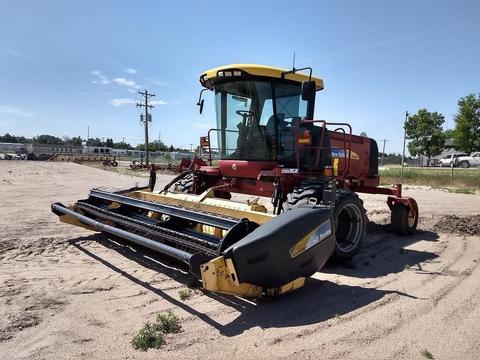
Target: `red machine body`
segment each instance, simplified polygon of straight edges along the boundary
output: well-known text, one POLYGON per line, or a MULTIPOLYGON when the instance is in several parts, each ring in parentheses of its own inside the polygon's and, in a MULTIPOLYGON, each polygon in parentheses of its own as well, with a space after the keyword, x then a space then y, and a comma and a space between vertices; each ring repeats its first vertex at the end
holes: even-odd
MULTIPOLYGON (((320 125, 327 130, 330 145, 314 147, 311 142, 311 134, 298 128, 291 131, 295 133, 295 154, 300 154, 302 148, 317 151, 317 164, 321 151, 331 151, 333 176, 337 179, 337 188, 356 192, 389 195, 386 202, 390 208, 396 203, 402 203, 407 205, 416 212, 416 205, 411 198, 402 196, 402 184, 395 184, 392 188, 379 187, 380 179, 378 171, 378 147, 375 140, 365 136, 353 135, 349 124, 343 123, 331 123, 321 120, 304 120, 301 124, 320 125)), ((213 166, 210 132, 207 137, 201 137, 201 147, 205 153, 210 154, 210 166, 203 166, 199 168, 204 186, 198 188, 197 192, 201 192, 206 187, 214 187, 218 188, 217 194, 232 192, 260 196, 273 197, 278 185, 287 193, 289 192, 302 181, 322 175, 316 172, 302 170, 301 158, 297 158, 297 165, 293 167, 287 167, 276 161, 263 161, 233 160, 225 159, 219 160, 217 166, 213 166)))

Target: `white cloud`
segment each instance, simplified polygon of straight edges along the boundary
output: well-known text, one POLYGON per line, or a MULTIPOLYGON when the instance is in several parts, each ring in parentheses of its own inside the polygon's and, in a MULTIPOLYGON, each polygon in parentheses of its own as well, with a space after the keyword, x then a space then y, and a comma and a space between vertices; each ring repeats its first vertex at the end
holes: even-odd
POLYGON ((111 100, 110 104, 114 106, 121 106, 130 104, 134 104, 137 102, 133 99, 129 98, 117 98, 111 100))
POLYGON ((33 117, 34 115, 33 113, 16 108, 11 106, 5 105, 0 105, 0 113, 4 113, 12 115, 14 115, 22 117, 33 117))
POLYGON ((30 61, 35 62, 40 64, 41 62, 40 60, 29 55, 25 54, 13 49, 9 48, 4 48, 2 52, 6 55, 20 57, 26 59, 30 61))
POLYGON ((125 71, 129 74, 136 74, 137 72, 137 70, 133 68, 127 68, 125 71))
POLYGON ((138 89, 141 88, 140 86, 136 84, 134 80, 123 78, 116 78, 112 80, 119 85, 126 86, 132 88, 138 89))
POLYGON ((161 100, 153 100, 149 102, 152 105, 167 105, 168 103, 167 101, 161 100))
POLYGON ((106 84, 110 83, 110 82, 107 77, 102 74, 101 71, 97 70, 95 70, 91 72, 94 76, 98 77, 99 80, 94 80, 91 82, 96 83, 106 84))
POLYGON ((137 91, 133 89, 128 89, 128 93, 129 92, 133 94, 137 93, 137 91))
POLYGON ((7 48, 3 50, 4 54, 15 56, 24 56, 19 52, 18 51, 8 48, 7 48))

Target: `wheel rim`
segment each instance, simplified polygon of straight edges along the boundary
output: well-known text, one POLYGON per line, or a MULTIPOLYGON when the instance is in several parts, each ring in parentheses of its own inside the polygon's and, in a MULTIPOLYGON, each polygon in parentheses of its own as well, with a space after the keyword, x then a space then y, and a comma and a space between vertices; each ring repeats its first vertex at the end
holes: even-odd
POLYGON ((341 251, 348 252, 356 247, 361 238, 362 227, 361 222, 361 213, 359 208, 353 204, 346 204, 338 213, 336 224, 336 232, 335 232, 337 244, 338 247, 341 251))
POLYGON ((419 214, 418 211, 418 206, 415 200, 412 199, 411 203, 409 204, 409 208, 407 216, 407 220, 408 226, 410 230, 414 230, 418 221, 419 214))
POLYGON ((410 211, 409 209, 408 216, 408 225, 411 229, 414 226, 415 222, 415 215, 412 209, 410 211))

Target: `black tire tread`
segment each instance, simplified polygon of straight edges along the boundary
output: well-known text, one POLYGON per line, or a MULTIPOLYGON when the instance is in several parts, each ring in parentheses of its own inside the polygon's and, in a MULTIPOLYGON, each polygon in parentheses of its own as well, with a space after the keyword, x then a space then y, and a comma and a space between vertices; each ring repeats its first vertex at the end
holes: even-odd
MULTIPOLYGON (((311 197, 319 199, 317 200, 322 200, 322 196, 325 185, 324 182, 312 180, 303 182, 287 195, 286 207, 287 211, 299 206, 307 203, 311 197)), ((334 212, 334 221, 336 221, 338 214, 336 210, 340 204, 346 201, 355 203, 359 208, 362 215, 362 220, 363 222, 361 239, 358 241, 357 246, 347 253, 339 249, 336 243, 333 257, 338 260, 349 260, 358 252, 366 231, 366 218, 365 211, 363 207, 363 201, 359 198, 357 194, 349 191, 337 190, 336 208, 334 212)))
POLYGON ((346 191, 338 191, 337 194, 336 204, 334 214, 334 222, 338 217, 340 208, 343 203, 348 202, 354 203, 360 210, 361 218, 363 222, 361 237, 354 248, 350 251, 346 252, 342 250, 337 246, 335 247, 334 254, 334 258, 341 261, 350 260, 358 253, 361 247, 364 237, 365 239, 367 223, 366 218, 366 214, 365 210, 363 206, 363 201, 359 198, 357 194, 352 192, 346 191))
POLYGON ((188 193, 190 192, 192 187, 193 187, 193 173, 190 173, 187 175, 182 179, 178 181, 174 184, 174 188, 177 192, 188 193))
POLYGON ((409 209, 407 205, 402 203, 394 203, 391 209, 391 224, 393 231, 399 235, 405 236, 413 234, 416 230, 418 222, 418 205, 414 202, 413 202, 417 216, 414 223, 410 228, 408 221, 409 209))
POLYGON ((400 203, 396 203, 392 206, 391 213, 391 220, 392 230, 399 235, 408 235, 408 207, 405 205, 400 203))

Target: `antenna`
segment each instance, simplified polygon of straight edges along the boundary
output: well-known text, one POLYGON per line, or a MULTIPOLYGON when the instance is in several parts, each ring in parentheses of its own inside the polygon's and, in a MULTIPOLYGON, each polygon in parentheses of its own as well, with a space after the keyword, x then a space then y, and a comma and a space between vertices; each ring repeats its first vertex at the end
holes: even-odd
POLYGON ((292 69, 295 70, 295 51, 293 54, 293 64, 292 69))

